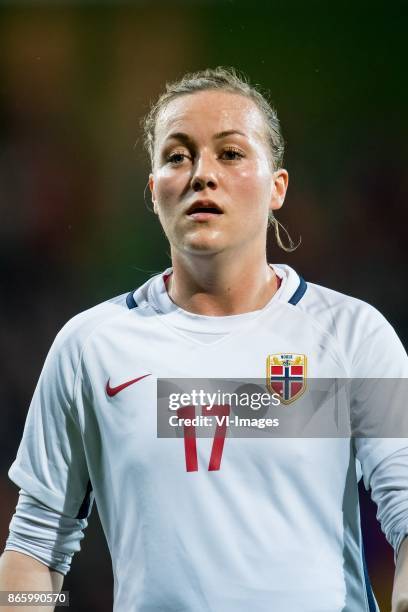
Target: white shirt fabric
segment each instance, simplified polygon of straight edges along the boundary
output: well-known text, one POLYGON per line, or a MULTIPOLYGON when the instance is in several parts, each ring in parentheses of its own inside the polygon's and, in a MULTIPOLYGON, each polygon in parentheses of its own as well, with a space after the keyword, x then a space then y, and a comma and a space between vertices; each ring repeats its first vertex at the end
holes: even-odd
POLYGON ((84 536, 83 532, 88 523, 87 518, 79 519, 66 516, 46 506, 24 491, 20 489, 16 511, 12 518, 9 528, 9 535, 6 543, 5 550, 12 550, 24 553, 41 562, 53 570, 65 575, 68 573, 73 555, 80 550, 80 542, 84 536))
MULTIPOLYGON (((365 303, 310 283, 303 285, 295 271, 284 265, 273 267, 282 279, 281 288, 264 308, 254 313, 224 317, 208 317, 182 311, 169 300, 161 274, 154 277, 132 294, 137 308, 125 294, 74 317, 59 333, 51 349, 32 400, 20 448, 8 475, 19 487, 51 509, 71 518, 86 518, 94 494, 112 558, 114 577, 114 610, 134 612, 270 612, 338 612, 375 611, 377 607, 364 572, 355 462, 361 467, 366 487, 372 486, 377 468, 398 452, 406 470, 406 438, 226 438, 220 470, 208 470, 212 439, 197 439, 198 470, 187 473, 183 440, 157 438, 156 378, 264 378, 266 356, 284 351, 307 355, 309 378, 408 378, 408 358, 392 327, 375 309, 365 303), (110 398, 106 391, 107 380, 112 387, 146 374, 150 375, 110 398)), ((407 529, 408 517, 400 508, 398 513, 386 509, 388 538, 398 546, 407 529)), ((371 408, 358 389, 354 402, 361 417, 371 408)))

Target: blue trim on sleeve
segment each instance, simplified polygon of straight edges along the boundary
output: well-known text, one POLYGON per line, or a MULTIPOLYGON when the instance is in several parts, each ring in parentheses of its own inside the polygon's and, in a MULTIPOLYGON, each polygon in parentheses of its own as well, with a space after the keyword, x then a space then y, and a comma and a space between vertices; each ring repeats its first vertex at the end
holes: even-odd
POLYGON ((137 304, 133 296, 133 292, 131 292, 127 295, 126 299, 126 303, 129 309, 132 309, 137 307, 137 304))
POLYGON ((296 305, 301 300, 305 293, 307 289, 307 284, 305 280, 301 277, 299 277, 299 285, 295 292, 292 296, 288 302, 289 304, 296 305))
POLYGON ((91 501, 92 485, 90 480, 89 479, 86 492, 84 498, 77 515, 76 518, 79 519, 83 519, 88 517, 91 503, 91 501))
POLYGON ((364 550, 364 546, 362 546, 362 554, 364 573, 364 577, 367 597, 369 608, 369 612, 377 612, 377 607, 374 596, 370 579, 368 573, 364 550))

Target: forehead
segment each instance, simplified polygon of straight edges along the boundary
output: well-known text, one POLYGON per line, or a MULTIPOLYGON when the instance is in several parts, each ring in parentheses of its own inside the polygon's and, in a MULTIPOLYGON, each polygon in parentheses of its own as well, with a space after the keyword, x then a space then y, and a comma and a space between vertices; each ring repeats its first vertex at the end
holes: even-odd
POLYGON ((211 90, 182 95, 169 102, 159 115, 156 127, 156 140, 157 144, 164 141, 173 132, 184 132, 196 137, 213 135, 224 131, 235 130, 241 131, 250 139, 265 141, 265 121, 263 116, 254 101, 244 95, 223 91, 211 90))

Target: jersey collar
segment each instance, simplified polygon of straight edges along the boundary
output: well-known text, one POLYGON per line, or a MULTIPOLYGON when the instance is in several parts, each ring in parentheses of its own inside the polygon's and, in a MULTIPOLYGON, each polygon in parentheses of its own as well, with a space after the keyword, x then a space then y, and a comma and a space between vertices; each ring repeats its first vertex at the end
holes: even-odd
MULTIPOLYGON (((150 279, 142 286, 134 292, 129 293, 126 299, 126 302, 129 309, 148 303, 153 307, 155 311, 164 314, 180 312, 188 316, 197 317, 201 317, 204 315, 197 315, 184 311, 171 301, 168 295, 165 284, 164 279, 172 273, 172 268, 168 268, 163 272, 150 279)), ((292 305, 297 305, 304 295, 307 289, 307 283, 291 267, 284 264, 270 264, 281 281, 281 285, 270 301, 262 310, 266 309, 273 303, 278 301, 288 303, 292 305)), ((240 315, 233 315, 226 318, 237 317, 248 318, 254 313, 244 313, 240 315)), ((213 319, 224 319, 227 317, 203 317, 213 319)))

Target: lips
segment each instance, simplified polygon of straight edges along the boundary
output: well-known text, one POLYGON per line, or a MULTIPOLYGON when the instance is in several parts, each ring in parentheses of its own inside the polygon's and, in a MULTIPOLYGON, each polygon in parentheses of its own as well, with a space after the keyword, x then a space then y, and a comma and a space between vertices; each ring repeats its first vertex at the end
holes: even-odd
POLYGON ((193 215, 204 214, 208 215, 213 214, 217 215, 224 214, 220 206, 214 202, 210 200, 197 200, 187 209, 186 214, 189 215, 193 215))

